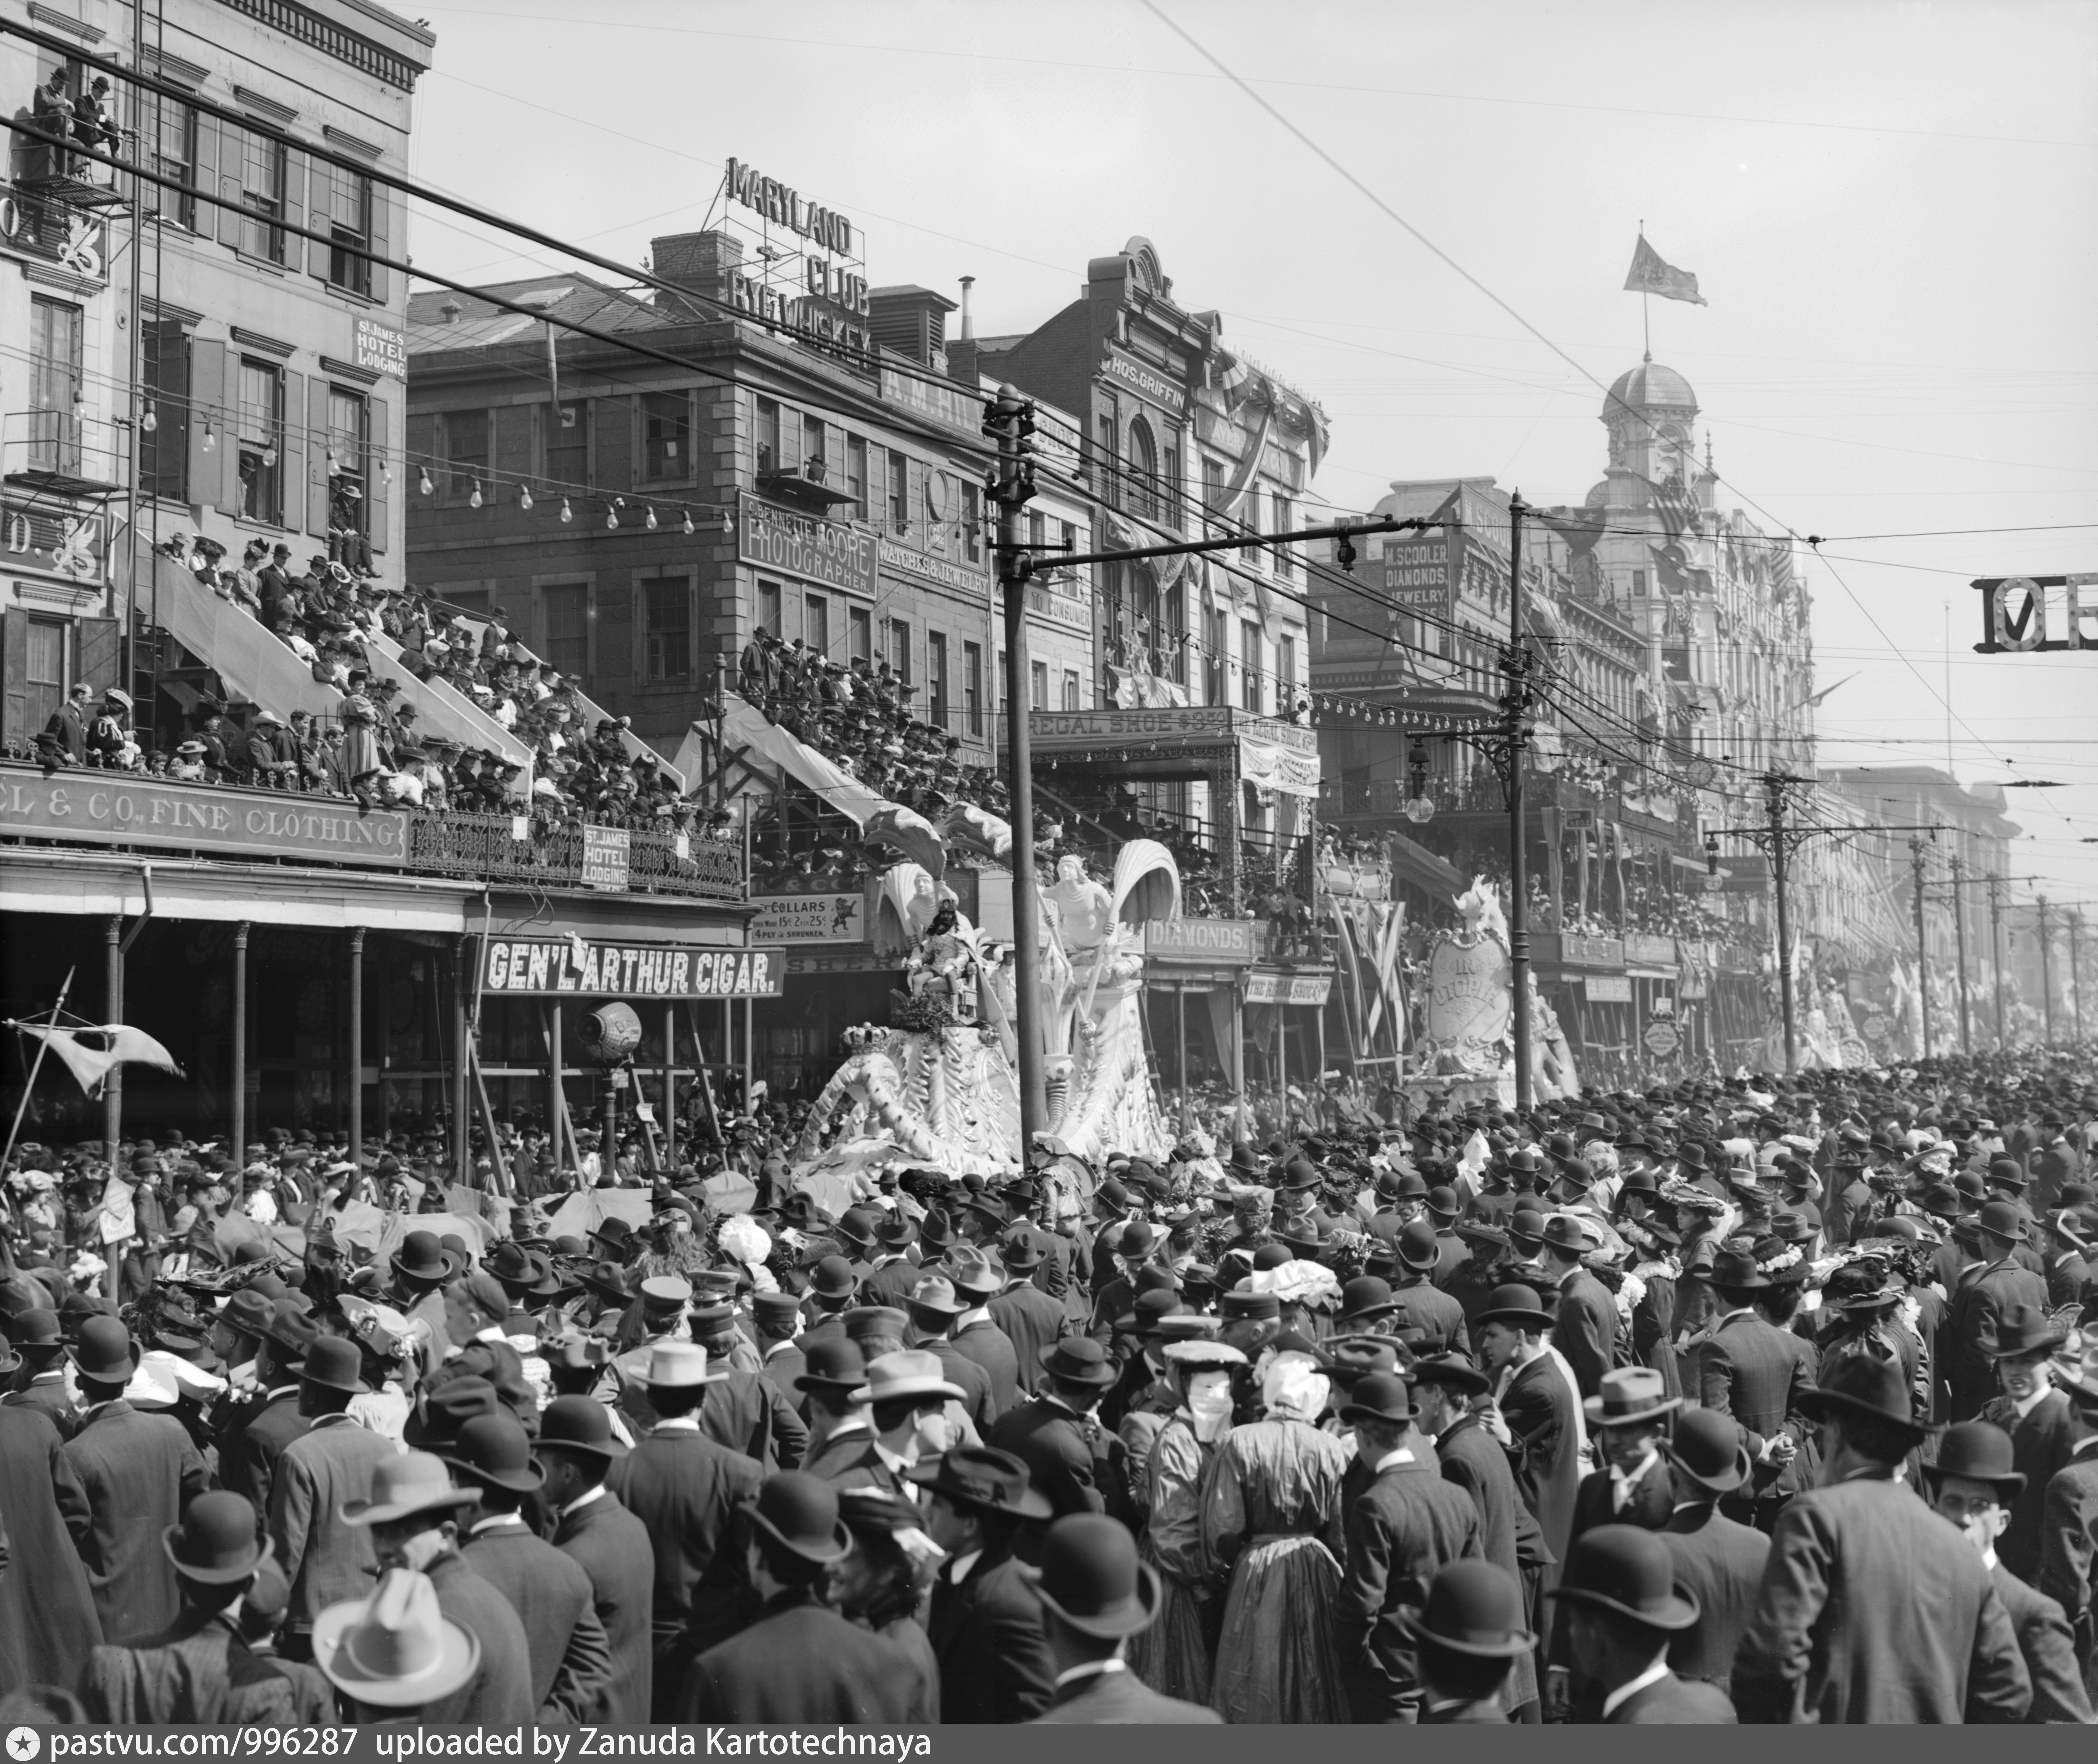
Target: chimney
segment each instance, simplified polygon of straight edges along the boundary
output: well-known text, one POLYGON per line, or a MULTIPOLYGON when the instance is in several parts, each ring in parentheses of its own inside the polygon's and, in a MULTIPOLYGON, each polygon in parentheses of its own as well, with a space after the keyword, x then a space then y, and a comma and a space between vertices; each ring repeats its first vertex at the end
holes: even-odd
POLYGON ((869 290, 869 331, 880 345, 945 374, 948 370, 944 319, 957 304, 931 290, 915 285, 898 285, 869 290))
MULTIPOLYGON (((698 294, 708 301, 734 305, 735 279, 743 261, 742 241, 719 230, 656 237, 652 242, 651 252, 656 278, 698 294)), ((700 316, 712 316, 710 310, 702 308, 700 316)))
POLYGON ((965 341, 972 340, 974 336, 970 304, 971 291, 976 279, 972 275, 964 275, 959 279, 962 296, 960 306, 960 340, 965 341))

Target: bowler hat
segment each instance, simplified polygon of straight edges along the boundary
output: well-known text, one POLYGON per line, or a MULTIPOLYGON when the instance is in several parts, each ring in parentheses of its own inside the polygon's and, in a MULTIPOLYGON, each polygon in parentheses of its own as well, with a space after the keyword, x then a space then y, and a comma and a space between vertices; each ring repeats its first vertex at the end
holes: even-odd
POLYGON ((419 1229, 406 1233, 393 1262, 396 1274, 427 1283, 441 1283, 459 1273, 463 1263, 458 1257, 444 1248, 435 1233, 419 1229))
POLYGON ((1440 1258, 1441 1248, 1433 1223, 1424 1219, 1414 1219, 1402 1227, 1397 1238, 1396 1250, 1398 1259, 1408 1267, 1420 1271, 1433 1268, 1440 1258))
POLYGON ((68 1353, 81 1377, 109 1383, 127 1383, 140 1362, 141 1349, 120 1318, 92 1314, 80 1324, 77 1340, 68 1353))
POLYGON ((566 1395, 555 1398, 541 1414, 538 1445, 540 1451, 565 1450, 611 1460, 626 1455, 629 1448, 612 1430, 609 1409, 588 1395, 566 1395))
POLYGON ((1476 1314, 1472 1321, 1474 1327, 1494 1323, 1504 1323, 1527 1332, 1542 1331, 1549 1323, 1542 1297, 1534 1288, 1519 1282, 1497 1287, 1492 1292, 1488 1307, 1476 1314))
POLYGON ((1990 1485, 2005 1504, 2015 1499, 2025 1488, 2028 1477, 2014 1468, 2014 1446, 2011 1436, 1998 1425, 1977 1420, 1949 1427, 1939 1438, 1935 1461, 1920 1467, 1923 1476, 1935 1486, 1938 1479, 1949 1475, 1990 1485))
POLYGON ((1531 1650, 1538 1638, 1525 1628, 1523 1593, 1519 1582, 1508 1571, 1480 1556, 1451 1562, 1438 1571, 1429 1585, 1424 1605, 1417 1612, 1402 1608, 1398 1620, 1402 1630, 1416 1642, 1472 1657, 1513 1659, 1531 1650))
POLYGON ((521 1424, 507 1410, 475 1417, 462 1426, 445 1462, 471 1481, 521 1493, 531 1493, 544 1485, 545 1470, 532 1455, 531 1446, 521 1424))
POLYGON ((847 1299, 857 1288, 859 1281, 850 1262, 841 1256, 832 1255, 820 1258, 811 1270, 810 1288, 819 1298, 847 1299))
POLYGON ((370 1388, 360 1377, 362 1355, 357 1342, 347 1338, 331 1336, 316 1337, 307 1349, 300 1373, 302 1382, 321 1388, 354 1394, 366 1393, 370 1388))
POLYGON ((2024 1217, 2016 1203, 1998 1200, 1986 1202, 1979 1211, 1976 1222, 1982 1231, 2006 1243, 2015 1244, 2024 1240, 2026 1235, 2024 1217))
POLYGON ((805 1370, 793 1380, 797 1389, 805 1392, 819 1389, 833 1393, 849 1393, 862 1388, 867 1383, 865 1360, 858 1343, 845 1336, 823 1335, 808 1339, 805 1349, 805 1370))
POLYGON ((1104 1515, 1081 1513, 1066 1516, 1051 1526, 1042 1545, 1040 1568, 1020 1569, 1045 1610, 1080 1633, 1105 1641, 1130 1635, 1148 1627, 1159 1613, 1161 1586, 1156 1570, 1139 1560, 1133 1537, 1126 1525, 1104 1515))
POLYGON ((1394 1297, 1389 1283, 1378 1276, 1365 1275, 1351 1279, 1342 1287, 1340 1299, 1340 1319, 1343 1323, 1385 1315, 1398 1308, 1399 1301, 1394 1297))
POLYGON ((818 1477, 798 1471, 785 1471, 770 1476, 744 1510, 757 1531, 801 1560, 821 1566, 841 1560, 854 1547, 851 1534, 840 1517, 838 1494, 833 1485, 818 1477))
POLYGON ((1377 1371, 1367 1374, 1357 1380, 1350 1401, 1339 1410, 1340 1420, 1350 1424, 1360 1421, 1402 1424, 1414 1419, 1417 1413, 1409 1381, 1395 1371, 1377 1371))
POLYGON ((1697 1602, 1675 1586, 1673 1556, 1660 1534, 1638 1526, 1613 1523, 1591 1528, 1574 1542, 1556 1595, 1561 1601, 1600 1609, 1655 1630, 1673 1632, 1688 1629, 1696 1622, 1701 1612, 1697 1602))
POLYGON ((1661 1442, 1661 1449, 1674 1468, 1705 1490, 1714 1495, 1727 1494, 1741 1486, 1751 1474, 1752 1459, 1735 1421, 1711 1410, 1696 1408, 1683 1412, 1674 1424, 1670 1437, 1661 1442))
POLYGON ((938 1459, 915 1465, 904 1472, 909 1481, 945 1496, 954 1503, 985 1512, 1035 1520, 1049 1518, 1054 1510, 1046 1497, 1031 1486, 1027 1463, 1011 1453, 985 1446, 962 1446, 949 1450, 938 1459))
POLYGON ((246 1496, 223 1490, 202 1493, 192 1501, 180 1524, 165 1528, 162 1534, 163 1548, 180 1578, 204 1585, 226 1585, 249 1578, 260 1562, 266 1548, 258 1536, 255 1509, 246 1496))

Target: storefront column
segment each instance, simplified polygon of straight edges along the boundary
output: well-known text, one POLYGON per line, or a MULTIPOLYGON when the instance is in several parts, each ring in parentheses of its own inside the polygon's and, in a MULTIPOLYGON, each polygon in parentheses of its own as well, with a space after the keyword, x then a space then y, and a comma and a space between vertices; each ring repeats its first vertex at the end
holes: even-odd
POLYGON ((1242 894, 1239 831, 1240 802, 1237 768, 1235 763, 1214 770, 1209 778, 1219 858, 1225 893, 1225 916, 1236 918, 1240 915, 1242 894))
POLYGON ((361 1169, 363 1134, 362 1076, 363 1042, 363 983, 365 927, 352 927, 349 932, 349 1060, 347 1126, 349 1161, 361 1169))
MULTIPOLYGON (((743 1112, 747 1117, 752 1113, 753 1086, 754 1081, 754 1059, 753 999, 745 998, 743 1008, 743 1112)), ((732 1001, 729 1007, 732 1012, 734 1007, 732 1001)))
MULTIPOLYGON (((122 1023, 124 1009, 123 988, 122 916, 111 915, 105 924, 106 960, 106 1022, 112 1025, 122 1023)), ((103 1134, 106 1157, 112 1170, 117 1168, 118 1143, 121 1135, 121 1065, 112 1065, 108 1073, 103 1092, 103 1134)))
POLYGON ((1192 1117, 1187 1068, 1187 1049, 1184 985, 1176 985, 1174 990, 1178 1041, 1178 1081, 1181 1095, 1181 1124, 1183 1133, 1192 1128, 1192 1117))
POLYGON ((568 1157, 564 1121, 564 1105, 563 1075, 562 1009, 557 999, 546 1006, 545 1029, 548 1048, 547 1086, 546 1103, 546 1126, 553 1151, 553 1174, 557 1184, 568 1157))
POLYGON ((452 1040, 454 1058, 452 1107, 456 1143, 453 1161, 454 1180, 463 1186, 470 1183, 472 1171, 468 1129, 472 1116, 469 1003, 470 981, 469 938, 463 934, 455 941, 453 982, 452 1040))
POLYGON ((231 1068, 232 1081, 231 1159, 236 1174, 245 1168, 248 1123, 247 1114, 248 961, 251 925, 247 921, 236 924, 234 941, 234 963, 231 1068))

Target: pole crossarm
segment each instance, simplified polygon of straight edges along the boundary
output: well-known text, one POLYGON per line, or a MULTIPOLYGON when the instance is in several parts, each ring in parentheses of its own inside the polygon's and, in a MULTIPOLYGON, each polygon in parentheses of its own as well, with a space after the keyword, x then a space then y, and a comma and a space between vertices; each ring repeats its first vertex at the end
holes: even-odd
MULTIPOLYGON (((1348 538, 1355 536, 1424 530, 1431 526, 1455 527, 1455 522, 1433 522, 1416 517, 1345 524, 1275 533, 1254 534, 1079 553, 1065 553, 1060 546, 1001 542, 992 548, 1000 557, 1016 556, 1023 575, 1032 572, 1035 553, 1055 554, 1060 568, 1100 563, 1131 561, 1157 557, 1277 546, 1330 538, 1348 538)), ((1341 567, 1350 568, 1354 559, 1344 557, 1341 567)))

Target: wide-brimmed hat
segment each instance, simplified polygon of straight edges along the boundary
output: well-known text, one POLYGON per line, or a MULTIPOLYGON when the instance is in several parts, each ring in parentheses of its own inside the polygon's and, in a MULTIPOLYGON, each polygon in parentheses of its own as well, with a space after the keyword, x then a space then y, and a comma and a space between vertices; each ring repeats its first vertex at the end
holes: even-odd
POLYGON ((1409 1380, 1396 1372, 1379 1371, 1367 1373, 1356 1380, 1350 1401, 1340 1408, 1339 1417, 1343 1423, 1351 1424, 1363 1421, 1398 1424, 1412 1420, 1418 1413, 1409 1380))
POLYGON ((225 1585, 247 1579, 255 1572, 268 1547, 258 1536, 255 1509, 246 1496, 223 1490, 200 1494, 191 1503, 181 1523, 163 1529, 162 1547, 179 1577, 204 1585, 225 1585))
POLYGON ((556 1397, 541 1414, 538 1443, 539 1451, 566 1451, 588 1455, 609 1461, 627 1455, 630 1447, 612 1432, 609 1409, 593 1398, 582 1394, 556 1397))
POLYGON ((1752 1459, 1735 1421, 1710 1410, 1695 1408, 1684 1411, 1674 1423, 1670 1437, 1661 1441, 1660 1450, 1679 1472, 1713 1495, 1726 1494, 1743 1485, 1752 1472, 1752 1459))
POLYGON ((1489 1305, 1475 1314, 1471 1321, 1474 1328, 1492 1323, 1505 1323, 1525 1330, 1542 1330, 1551 1323, 1542 1296, 1534 1287, 1517 1282, 1496 1287, 1491 1295, 1489 1305))
POLYGON ((850 1402, 864 1406, 907 1398, 930 1398, 966 1401, 968 1393, 947 1379, 939 1355, 925 1350, 904 1349, 878 1356, 867 1366, 865 1384, 851 1393, 850 1402))
POLYGON ((343 1502, 338 1511, 341 1522, 353 1528, 391 1522, 424 1512, 459 1509, 476 1503, 474 1492, 455 1486, 444 1460, 428 1452, 412 1450, 380 1460, 373 1469, 371 1496, 343 1502))
POLYGON ((744 1503, 742 1510, 757 1530, 801 1560, 820 1565, 838 1561, 853 1548, 852 1534, 840 1517, 838 1493, 832 1484, 814 1475, 791 1470, 769 1476, 754 1499, 744 1503))
POLYGON ((1068 1336, 1038 1350, 1038 1359, 1052 1379, 1103 1388, 1113 1384, 1119 1377, 1119 1369, 1099 1344, 1090 1336, 1068 1336))
POLYGON ((1003 1262, 1009 1274, 1030 1271, 1045 1259, 1046 1252, 1041 1235, 1029 1227, 1020 1226, 1003 1237, 1000 1245, 1003 1262))
POLYGON ((1104 1641, 1135 1634, 1149 1626, 1158 1613, 1162 1591, 1156 1570, 1139 1559, 1135 1543, 1126 1525, 1102 1514, 1067 1515, 1051 1526, 1042 1543, 1039 1568, 1021 1567, 1020 1572, 1044 1608, 1059 1620, 1086 1635, 1104 1641))
POLYGON ((2027 1476, 2014 1468, 2015 1447, 2011 1436, 1999 1426, 1978 1420, 1951 1426, 1939 1437, 1934 1461, 1920 1466, 1922 1477, 1935 1488, 1938 1478, 1951 1475, 1990 1485, 2006 1505, 2025 1489, 2027 1476))
POLYGON ((1857 1415, 1894 1427, 1920 1441, 1929 1429, 1914 1420, 1911 1395, 1898 1357, 1883 1361, 1866 1354, 1846 1357, 1826 1384, 1804 1389, 1797 1398, 1799 1410, 1808 1418, 1819 1422, 1832 1415, 1857 1415))
POLYGON ((1454 1390, 1467 1398, 1484 1393, 1491 1388, 1492 1380, 1465 1354, 1449 1352, 1416 1359, 1408 1369, 1408 1375, 1415 1384, 1433 1384, 1454 1390))
POLYGON ((979 1299, 995 1297, 1004 1291, 1008 1279, 1005 1264, 998 1255, 981 1248, 972 1247, 957 1251, 947 1262, 948 1275, 955 1291, 979 1299))
POLYGON ((520 1423, 507 1411, 475 1417, 462 1426, 445 1461, 457 1472, 472 1482, 524 1494, 536 1491, 545 1484, 545 1468, 532 1455, 531 1444, 520 1423))
POLYGON ((953 1282, 940 1274, 927 1274, 920 1275, 914 1283, 905 1299, 906 1307, 950 1321, 969 1307, 957 1298, 953 1282))
POLYGON ((1680 1408, 1683 1398, 1665 1397, 1662 1374, 1654 1368, 1636 1366, 1613 1369, 1601 1375, 1598 1395, 1584 1399, 1584 1413, 1590 1428, 1640 1425, 1680 1408))
POLYGON ((469 1630, 442 1614, 433 1585, 424 1574, 399 1568, 387 1570, 367 1598, 349 1599, 325 1608, 314 1621, 314 1661, 330 1683, 358 1703, 384 1708, 420 1707, 443 1700, 472 1680, 481 1663, 481 1642, 469 1630))
POLYGON ((1990 1359, 2015 1358, 2045 1352, 2050 1354, 2066 1342, 2069 1332, 2065 1324, 2057 1325, 2043 1310, 2030 1304, 2018 1302, 2008 1308, 1998 1324, 1995 1347, 1983 1350, 1990 1359))
POLYGON ((1035 1520, 1049 1518, 1054 1510, 1047 1497, 1032 1487, 1026 1463, 1011 1453, 985 1446, 962 1446, 950 1450, 936 1461, 919 1463, 905 1471, 906 1478, 920 1486, 941 1494, 956 1504, 985 1512, 1035 1520))
POLYGON ((1591 1528, 1573 1543, 1556 1595, 1559 1600, 1604 1610, 1655 1630, 1674 1632, 1691 1628, 1701 1616, 1698 1602, 1674 1583, 1673 1556, 1660 1534, 1638 1526, 1613 1523, 1591 1528))
POLYGON ((1429 1586, 1424 1605, 1417 1612, 1402 1608, 1398 1619, 1403 1631, 1414 1641, 1472 1657, 1513 1659, 1533 1649, 1538 1638, 1525 1627, 1525 1603, 1521 1584, 1504 1569, 1481 1557, 1451 1562, 1437 1572, 1429 1586))
POLYGON ((725 1380, 730 1373, 727 1364, 713 1362, 706 1349, 693 1342, 664 1341, 653 1344, 641 1367, 627 1373, 628 1380, 645 1389, 685 1389, 725 1380))

